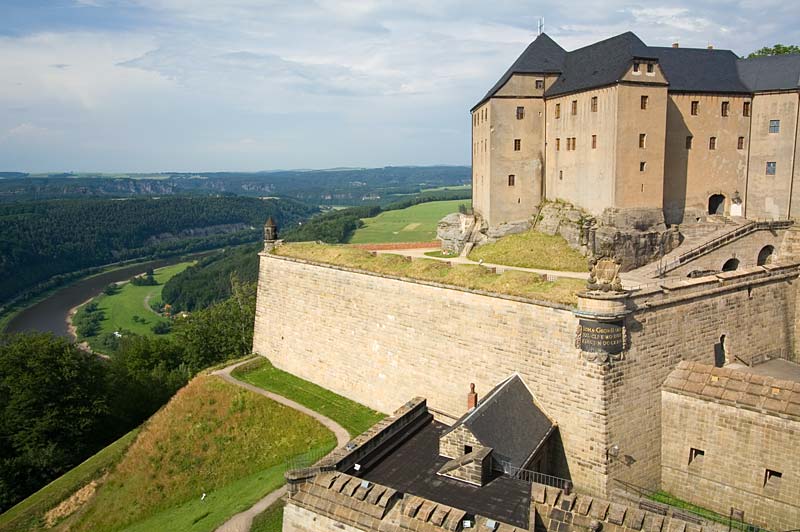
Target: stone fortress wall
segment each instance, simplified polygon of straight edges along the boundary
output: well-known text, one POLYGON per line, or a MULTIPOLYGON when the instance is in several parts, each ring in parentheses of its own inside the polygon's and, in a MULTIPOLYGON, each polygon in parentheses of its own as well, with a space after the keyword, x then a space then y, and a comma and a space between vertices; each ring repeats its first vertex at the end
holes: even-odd
POLYGON ((606 364, 575 347, 579 320, 573 308, 332 267, 262 253, 253 351, 269 358, 278 367, 379 410, 389 413, 412 396, 427 396, 431 409, 452 420, 464 412, 470 382, 476 383, 478 393, 485 393, 513 372, 519 372, 549 416, 557 422, 566 456, 566 468, 552 473, 571 477, 579 490, 605 496, 617 487, 613 478, 650 488, 661 486, 661 383, 681 359, 713 364, 715 347, 725 333, 726 356, 743 360, 771 357, 795 358, 796 298, 795 284, 800 267, 761 267, 693 280, 671 280, 625 299, 629 312, 625 320, 627 349, 606 364), (619 449, 617 457, 608 454, 612 446, 619 449))

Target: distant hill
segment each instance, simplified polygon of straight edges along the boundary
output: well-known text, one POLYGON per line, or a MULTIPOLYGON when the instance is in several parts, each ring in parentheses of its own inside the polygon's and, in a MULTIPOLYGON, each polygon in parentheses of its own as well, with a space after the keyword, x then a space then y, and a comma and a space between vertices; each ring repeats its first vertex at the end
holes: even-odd
POLYGON ((470 184, 472 171, 467 166, 431 166, 427 167, 347 168, 320 170, 287 170, 250 173, 234 172, 162 173, 152 174, 28 174, 13 172, 0 173, 5 178, 0 183, 0 202, 71 197, 127 197, 144 195, 209 194, 233 194, 257 197, 276 196, 293 198, 315 205, 348 206, 385 204, 398 199, 403 195, 414 194, 426 188, 470 184))

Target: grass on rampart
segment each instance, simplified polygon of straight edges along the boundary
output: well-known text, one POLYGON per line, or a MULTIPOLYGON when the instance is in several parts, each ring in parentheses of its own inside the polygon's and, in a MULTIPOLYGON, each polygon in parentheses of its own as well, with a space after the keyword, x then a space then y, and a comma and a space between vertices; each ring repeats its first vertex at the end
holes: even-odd
POLYGON ((265 358, 260 357, 255 360, 234 370, 233 375, 238 379, 290 399, 326 416, 335 421, 347 430, 353 437, 363 432, 385 417, 380 413, 319 386, 276 368, 265 358))
POLYGON ((427 259, 416 259, 410 262, 400 255, 388 254, 379 254, 374 256, 368 251, 346 246, 305 243, 284 244, 273 251, 277 255, 363 270, 370 272, 435 282, 465 288, 547 301, 569 305, 577 305, 576 294, 585 288, 585 280, 561 278, 555 281, 548 281, 542 276, 535 273, 509 270, 497 275, 488 269, 477 265, 456 264, 449 266, 446 262, 427 259))
POLYGON ((436 240, 437 222, 447 215, 458 211, 460 205, 471 206, 470 199, 458 200, 436 201, 423 203, 403 209, 383 212, 372 218, 363 219, 364 224, 361 228, 357 229, 351 238, 349 243, 357 243, 429 242, 436 240))
POLYGON ((145 424, 136 440, 101 485, 92 499, 80 510, 57 525, 56 530, 130 530, 211 531, 231 516, 249 507, 266 494, 283 484, 283 473, 288 460, 309 451, 319 454, 330 451, 336 444, 334 435, 315 420, 266 398, 225 382, 215 376, 205 375, 193 380, 145 424))
POLYGON ((506 236, 493 243, 478 247, 470 253, 469 258, 476 261, 483 259, 483 262, 512 266, 562 271, 583 272, 588 272, 588 266, 587 259, 569 246, 564 238, 559 235, 550 236, 532 229, 527 232, 506 236))
POLYGON ((33 530, 43 526, 42 518, 45 513, 78 490, 93 480, 100 477, 114 466, 122 457, 139 432, 138 427, 106 447, 85 461, 0 515, 0 531, 22 531, 33 530))

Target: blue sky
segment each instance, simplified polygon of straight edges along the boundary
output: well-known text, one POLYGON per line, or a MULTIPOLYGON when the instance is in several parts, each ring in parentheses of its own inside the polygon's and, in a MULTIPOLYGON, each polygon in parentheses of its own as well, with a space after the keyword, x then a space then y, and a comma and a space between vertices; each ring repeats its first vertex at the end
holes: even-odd
POLYGON ((631 29, 649 44, 728 48, 741 55, 772 43, 800 44, 800 2, 793 0, 669 0, 647 4, 622 0, 468 1, 292 0, 0 0, 0 170, 39 171, 194 171, 401 165, 470 164, 469 110, 535 36, 538 17, 545 16, 545 32, 569 50, 631 29))

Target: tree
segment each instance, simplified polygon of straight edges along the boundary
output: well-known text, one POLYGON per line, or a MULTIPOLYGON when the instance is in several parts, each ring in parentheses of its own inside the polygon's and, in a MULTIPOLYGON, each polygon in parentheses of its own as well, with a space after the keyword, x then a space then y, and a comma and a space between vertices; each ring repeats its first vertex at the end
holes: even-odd
POLYGON ((103 364, 98 358, 75 347, 64 340, 48 334, 31 333, 0 338, 0 512, 80 462, 106 443, 108 434, 104 427, 109 412, 108 397, 103 364))
POLYGON ((192 370, 196 371, 222 361, 247 355, 252 352, 253 327, 254 323, 256 295, 256 283, 241 284, 236 277, 231 276, 232 296, 226 300, 194 313, 185 319, 174 324, 176 335, 186 350, 186 361, 192 370))
POLYGON ((764 47, 749 54, 748 58, 764 56, 769 56, 791 54, 800 54, 800 46, 794 45, 775 44, 773 47, 764 47))

